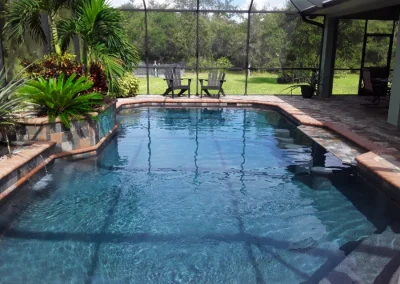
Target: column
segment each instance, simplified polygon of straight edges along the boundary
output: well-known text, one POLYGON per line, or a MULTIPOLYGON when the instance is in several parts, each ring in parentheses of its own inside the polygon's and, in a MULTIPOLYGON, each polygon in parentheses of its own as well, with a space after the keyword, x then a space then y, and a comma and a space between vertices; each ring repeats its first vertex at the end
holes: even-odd
POLYGON ((324 24, 324 30, 322 43, 320 72, 321 76, 320 89, 320 95, 325 98, 332 95, 333 82, 334 74, 334 69, 336 50, 337 26, 338 21, 337 18, 325 17, 324 24))
MULTIPOLYGON (((400 51, 400 37, 398 34, 396 42, 396 52, 394 66, 392 82, 392 86, 389 107, 388 118, 388 122, 391 124, 398 126, 400 125, 400 51)), ((400 25, 399 27, 399 32, 400 30, 400 25)))

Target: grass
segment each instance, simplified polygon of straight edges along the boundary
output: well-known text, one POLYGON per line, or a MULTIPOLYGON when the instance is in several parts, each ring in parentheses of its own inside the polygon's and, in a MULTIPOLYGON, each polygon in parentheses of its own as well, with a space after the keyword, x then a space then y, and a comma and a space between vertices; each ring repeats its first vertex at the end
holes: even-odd
MULTIPOLYGON (((292 84, 277 84, 277 75, 269 73, 253 73, 248 80, 248 95, 275 95, 287 94, 289 93, 283 90, 292 84)), ((357 74, 347 74, 340 77, 334 77, 334 83, 333 94, 337 95, 350 94, 357 94, 359 75, 357 74)), ((226 76, 226 81, 224 84, 225 93, 229 95, 240 95, 244 94, 245 88, 245 75, 241 72, 239 73, 228 73, 226 76)), ((166 88, 166 83, 162 77, 155 78, 150 76, 149 80, 150 90, 150 94, 163 94, 166 88)), ((196 74, 186 72, 183 78, 192 78, 191 89, 191 94, 196 94, 196 74)), ((140 83, 139 94, 146 94, 147 90, 147 81, 145 77, 139 78, 140 83)), ((199 78, 207 78, 207 73, 199 73, 199 78)), ((292 94, 299 95, 300 93, 300 89, 296 89, 292 94)))

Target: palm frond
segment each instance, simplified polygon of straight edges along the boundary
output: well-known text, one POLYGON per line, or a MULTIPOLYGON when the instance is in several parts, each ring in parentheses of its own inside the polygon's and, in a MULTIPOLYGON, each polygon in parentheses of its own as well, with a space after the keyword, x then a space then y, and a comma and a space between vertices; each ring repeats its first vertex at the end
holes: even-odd
POLYGON ((111 89, 118 84, 118 78, 122 77, 126 71, 122 64, 118 54, 108 49, 102 44, 97 44, 93 49, 91 53, 91 59, 92 61, 101 63, 104 67, 108 82, 109 89, 111 89))
POLYGON ((7 20, 5 26, 5 31, 11 39, 15 40, 19 43, 23 43, 23 37, 26 32, 28 32, 32 38, 37 42, 47 43, 46 35, 41 25, 41 17, 45 15, 42 14, 43 11, 39 1, 31 0, 21 0, 17 1, 11 1, 7 4, 6 11, 5 15, 7 20))
POLYGON ((1 84, 0 91, 0 129, 3 134, 7 128, 15 124, 15 120, 14 113, 21 110, 24 106, 24 102, 23 98, 15 96, 15 92, 24 84, 24 80, 19 77, 16 77, 8 82, 6 82, 6 71, 2 70, 0 73, 0 80, 1 84))
POLYGON ((63 52, 65 52, 68 48, 74 36, 78 34, 78 28, 74 19, 64 19, 59 21, 57 26, 58 30, 60 45, 63 52))
POLYGON ((88 47, 84 49, 84 53, 89 55, 89 62, 93 62, 98 63, 105 68, 109 83, 115 81, 115 78, 121 77, 126 70, 130 71, 136 66, 139 61, 139 57, 136 48, 128 42, 127 35, 123 25, 125 20, 122 12, 110 6, 110 4, 104 0, 83 0, 76 6, 74 18, 69 21, 60 22, 59 28, 61 41, 64 49, 70 41, 73 35, 78 35, 88 47))

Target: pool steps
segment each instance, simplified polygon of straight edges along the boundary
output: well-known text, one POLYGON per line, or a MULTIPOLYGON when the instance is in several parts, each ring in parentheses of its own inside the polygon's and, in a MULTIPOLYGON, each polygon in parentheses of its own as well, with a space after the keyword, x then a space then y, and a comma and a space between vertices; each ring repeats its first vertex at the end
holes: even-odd
POLYGON ((382 234, 373 234, 365 239, 330 272, 328 276, 320 281, 319 284, 351 284, 355 283, 372 284, 398 284, 400 280, 400 272, 399 268, 400 264, 400 235, 392 231, 391 228, 387 228, 382 234))

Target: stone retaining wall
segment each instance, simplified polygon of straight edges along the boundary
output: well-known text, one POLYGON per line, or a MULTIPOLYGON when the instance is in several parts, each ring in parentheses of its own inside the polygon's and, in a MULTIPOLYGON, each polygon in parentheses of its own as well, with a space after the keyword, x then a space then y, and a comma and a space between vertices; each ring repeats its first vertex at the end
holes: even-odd
POLYGON ((65 152, 90 147, 96 145, 108 133, 112 130, 116 123, 116 105, 113 103, 105 108, 94 120, 89 120, 73 121, 70 129, 66 129, 61 122, 49 123, 46 118, 42 118, 28 119, 21 123, 17 130, 16 137, 16 141, 56 141, 55 152, 65 152))

